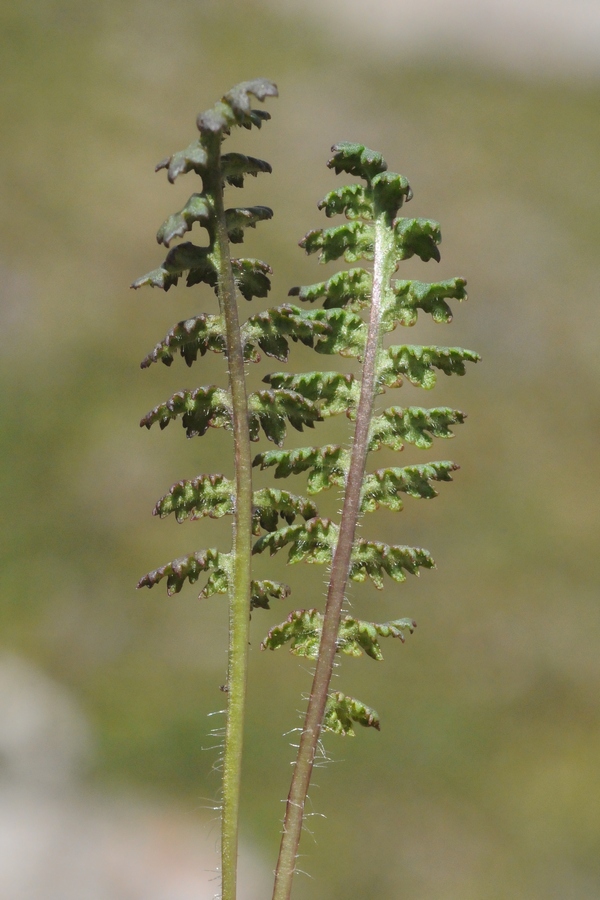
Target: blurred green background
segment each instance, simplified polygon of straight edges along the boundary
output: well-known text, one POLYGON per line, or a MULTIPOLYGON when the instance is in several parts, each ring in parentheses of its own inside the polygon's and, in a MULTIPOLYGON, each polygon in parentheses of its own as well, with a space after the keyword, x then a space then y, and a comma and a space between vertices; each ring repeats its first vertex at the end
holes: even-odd
MULTIPOLYGON (((438 442, 429 453, 404 450, 404 461, 453 458, 462 469, 433 504, 409 499, 402 514, 378 514, 363 522, 364 535, 429 547, 438 569, 381 592, 357 585, 352 591, 353 610, 368 618, 414 616, 420 627, 404 646, 385 645, 385 662, 345 659, 335 685, 377 708, 382 732, 361 731, 355 739, 325 738, 330 759, 311 792, 315 841, 306 835, 301 866, 315 878, 297 880, 297 899, 369 897, 421 900, 591 900, 600 896, 600 676, 597 530, 599 417, 598 288, 600 80, 521 76, 430 58, 409 65, 369 50, 354 57, 343 40, 252 3, 26 1, 2 6, 1 307, 2 646, 32 660, 75 693, 92 721, 98 745, 93 778, 99 788, 134 787, 194 810, 219 792, 209 714, 223 705, 227 618, 224 598, 198 603, 194 587, 169 600, 162 590, 135 593, 138 576, 176 556, 228 539, 228 522, 177 523, 151 518, 153 502, 176 480, 224 468, 231 440, 218 432, 188 442, 176 425, 162 433, 138 429, 139 417, 175 390, 224 380, 223 359, 210 354, 189 371, 181 362, 141 372, 138 362, 176 321, 216 305, 210 289, 129 292, 129 283, 162 261, 154 230, 197 186, 184 177, 173 187, 152 166, 193 139, 195 116, 237 81, 265 75, 279 83, 280 99, 267 105, 274 119, 261 130, 234 136, 228 147, 267 158, 275 171, 233 194, 232 203, 272 205, 276 218, 249 235, 243 253, 269 260, 275 271, 270 304, 285 302, 289 285, 318 281, 328 272, 296 247, 304 232, 325 222, 315 203, 338 182, 325 165, 331 143, 353 139, 383 151, 391 168, 409 176, 415 196, 408 211, 442 222, 442 264, 406 263, 400 277, 468 277, 470 299, 448 327, 421 321, 405 340, 467 346, 484 357, 465 379, 443 379, 430 395, 406 388, 389 402, 456 406, 470 415, 452 443, 438 442)), ((307 665, 286 653, 260 654, 260 638, 291 609, 289 601, 253 616, 243 827, 269 865, 274 864, 292 754, 289 744, 310 682, 307 665)), ((322 603, 325 572, 260 561, 259 568, 290 582, 296 607, 322 603)), ((294 347, 289 366, 299 370, 327 366, 327 360, 294 347)), ((345 421, 321 427, 322 442, 344 437, 345 421)), ((268 360, 252 371, 255 379, 282 366, 268 360)), ((322 508, 334 512, 339 498, 325 497, 322 508)))

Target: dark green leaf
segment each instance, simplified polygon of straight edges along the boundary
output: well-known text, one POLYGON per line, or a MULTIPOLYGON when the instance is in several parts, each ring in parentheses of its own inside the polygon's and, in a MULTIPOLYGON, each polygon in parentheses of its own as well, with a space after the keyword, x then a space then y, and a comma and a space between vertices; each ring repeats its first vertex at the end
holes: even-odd
POLYGON ((141 368, 147 368, 153 363, 160 361, 169 367, 172 363, 177 351, 190 367, 199 354, 203 357, 207 351, 220 352, 225 352, 224 324, 221 316, 202 314, 193 318, 178 323, 141 363, 141 368))
POLYGON ((271 488, 266 488, 254 492, 253 499, 253 534, 260 535, 260 529, 270 532, 277 530, 281 519, 285 520, 290 526, 299 515, 306 521, 315 517, 319 514, 316 505, 311 501, 303 497, 284 491, 271 488))
POLYGON ((271 283, 268 275, 272 274, 272 269, 268 264, 260 260, 243 258, 239 259, 231 259, 235 283, 243 297, 249 301, 256 297, 262 298, 267 296, 271 287, 271 283))
POLYGON ((172 419, 182 417, 182 423, 188 437, 205 434, 209 427, 220 427, 231 429, 231 399, 229 393, 214 386, 209 386, 190 391, 181 391, 176 393, 167 401, 159 405, 152 410, 141 420, 140 425, 149 428, 157 422, 163 430, 172 419))
POLYGON ((404 203, 410 201, 413 195, 409 184, 407 180, 403 175, 387 172, 376 175, 372 180, 373 195, 378 207, 385 210, 391 218, 395 217, 398 210, 404 203))
POLYGON ((286 361, 289 354, 289 345, 288 338, 312 347, 316 336, 323 335, 331 331, 327 322, 318 320, 302 309, 288 304, 267 310, 249 318, 242 328, 242 335, 245 345, 246 358, 256 361, 260 361, 260 355, 255 348, 255 344, 269 356, 286 361))
POLYGON ((204 248, 198 247, 190 242, 185 242, 171 249, 161 267, 136 280, 130 287, 136 289, 145 285, 153 287, 159 287, 166 291, 172 286, 177 284, 180 276, 186 271, 188 272, 187 282, 188 286, 203 282, 207 283, 212 287, 216 287, 218 279, 217 270, 212 259, 210 247, 204 248))
POLYGON ((236 208, 232 208, 225 210, 226 225, 230 243, 242 243, 244 239, 244 229, 249 227, 254 228, 259 221, 263 221, 271 219, 273 215, 272 209, 264 206, 255 206, 247 208, 243 207, 236 208))
POLYGON ((211 201, 202 194, 193 194, 181 211, 170 216, 163 224, 157 232, 157 241, 168 247, 174 238, 181 238, 186 232, 191 230, 195 221, 203 227, 207 228, 211 242, 213 235, 214 212, 211 201))
POLYGON ((260 426, 268 439, 281 446, 287 434, 286 419, 297 431, 302 431, 304 427, 314 427, 314 423, 322 420, 317 406, 296 392, 286 390, 256 391, 249 396, 250 425, 250 434, 251 440, 258 440, 260 426))
POLYGON ((205 174, 208 161, 208 155, 198 138, 184 150, 167 157, 157 164, 155 171, 163 169, 167 169, 168 175, 168 179, 172 184, 180 174, 184 174, 190 171, 194 171, 201 176, 205 174))
POLYGON ((236 187, 242 188, 244 184, 244 176, 249 175, 256 177, 260 173, 271 173, 272 169, 269 163, 263 160, 252 157, 246 156, 240 153, 224 154, 221 158, 221 171, 225 181, 229 184, 236 187))
POLYGON ((341 142, 334 145, 331 149, 334 155, 328 162, 327 166, 334 169, 336 174, 343 172, 361 177, 369 182, 376 175, 387 170, 387 164, 382 155, 378 152, 370 150, 363 145, 349 142, 341 142))

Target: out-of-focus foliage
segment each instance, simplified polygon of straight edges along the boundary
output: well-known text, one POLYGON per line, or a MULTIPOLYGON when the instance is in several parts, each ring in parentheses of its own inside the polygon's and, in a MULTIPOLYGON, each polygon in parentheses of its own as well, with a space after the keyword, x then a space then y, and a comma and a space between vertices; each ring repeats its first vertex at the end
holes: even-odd
MULTIPOLYGON (((181 554, 182 529, 190 529, 190 547, 214 546, 225 521, 159 522, 150 515, 175 468, 181 481, 221 468, 229 436, 214 428, 201 440, 182 441, 174 427, 153 438, 135 422, 168 392, 222 381, 211 352, 198 361, 193 379, 181 360, 168 371, 140 372, 135 363, 175 321, 218 310, 210 286, 141 295, 127 289, 136 274, 157 264, 147 236, 189 194, 181 179, 172 186, 152 166, 189 134, 189 116, 226 85, 263 72, 278 81, 278 121, 260 142, 244 131, 239 150, 266 155, 274 167, 268 186, 245 179, 249 204, 267 203, 276 212, 263 231, 245 233, 245 256, 272 260, 274 272, 246 273, 256 296, 273 280, 272 302, 283 303, 290 287, 311 281, 315 267, 295 245, 315 221, 315 205, 332 183, 321 162, 334 141, 349 137, 379 148, 410 176, 416 195, 410 215, 429 214, 445 224, 440 282, 459 272, 469 279, 469 314, 452 302, 452 326, 426 323, 423 343, 478 347, 484 361, 460 384, 460 409, 469 415, 468 435, 457 429, 451 455, 462 467, 452 498, 407 505, 400 519, 380 511, 377 538, 390 545, 427 545, 439 568, 373 597, 369 621, 393 621, 408 610, 420 629, 399 654, 387 653, 384 670, 368 660, 344 661, 344 691, 369 698, 384 722, 382 732, 345 745, 311 796, 315 810, 334 810, 311 852, 313 881, 296 885, 299 899, 377 896, 412 900, 595 900, 600 888, 597 498, 600 85, 517 78, 429 62, 404 68, 366 55, 353 66, 304 21, 288 22, 251 4, 60 1, 3 5, 2 68, 2 643, 31 657, 75 691, 90 713, 100 744, 97 779, 127 781, 179 796, 193 808, 216 791, 208 713, 221 708, 227 624, 221 597, 199 601, 188 584, 173 598, 133 590, 139 576, 157 562, 181 554), (330 861, 370 855, 368 883, 330 861), (361 780, 360 813, 347 782, 361 780)), ((294 705, 304 687, 306 661, 258 653, 265 620, 253 615, 245 825, 273 859, 292 753, 283 734, 300 724, 294 705)), ((323 593, 322 568, 303 568, 295 604, 309 608, 323 593)), ((440 429, 460 421, 450 379, 438 377, 436 403, 447 416, 440 429)), ((285 586, 265 583, 255 596, 269 599, 274 620, 285 618, 285 586)), ((394 401, 411 410, 423 405, 423 391, 406 383, 394 401)), ((345 422, 334 417, 319 426, 331 446, 343 439, 345 422)), ((403 467, 420 460, 404 430, 411 422, 392 426, 405 445, 403 467)), ((403 316, 437 299, 399 297, 403 316)), ((340 506, 335 486, 318 505, 323 517, 340 506)), ((402 277, 426 280, 424 264, 410 259, 402 277)), ((343 285, 329 288, 330 307, 342 306, 343 285)), ((295 359, 314 369, 314 355, 294 346, 295 359)), ((258 391, 269 360, 251 368, 258 391)), ((286 583, 299 569, 267 575, 286 583)))

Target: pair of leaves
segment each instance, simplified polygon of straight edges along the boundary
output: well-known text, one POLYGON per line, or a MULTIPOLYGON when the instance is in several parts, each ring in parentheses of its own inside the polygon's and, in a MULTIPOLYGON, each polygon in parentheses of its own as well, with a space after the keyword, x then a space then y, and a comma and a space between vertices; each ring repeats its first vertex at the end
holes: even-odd
POLYGON ((399 511, 404 507, 399 493, 404 493, 416 498, 431 499, 437 496, 437 492, 434 488, 432 482, 438 481, 452 481, 451 473, 459 468, 456 464, 448 461, 427 463, 400 468, 394 467, 383 468, 365 476, 362 487, 361 508, 362 512, 372 512, 383 506, 395 511, 399 511))
POLYGON ((379 383, 391 387, 400 387, 403 375, 414 385, 429 389, 433 388, 437 379, 435 370, 438 369, 448 375, 465 375, 465 362, 477 362, 481 357, 472 351, 460 348, 421 346, 413 345, 391 346, 381 354, 378 372, 379 383))
POLYGON ((374 221, 379 211, 384 209, 390 219, 394 218, 397 212, 404 202, 412 199, 412 192, 407 179, 403 176, 395 173, 383 172, 375 176, 371 181, 369 187, 358 184, 347 185, 330 192, 319 202, 318 208, 325 211, 327 218, 337 214, 345 214, 348 219, 362 219, 368 221, 374 221))
MULTIPOLYGON (((146 285, 160 288, 167 291, 178 283, 180 277, 187 272, 186 283, 188 287, 204 282, 217 291, 218 273, 209 248, 201 248, 187 241, 170 250, 161 266, 136 280, 131 286, 134 290, 146 285)), ((261 260, 243 258, 231 260, 235 283, 244 298, 251 301, 255 297, 266 297, 271 287, 269 276, 272 272, 270 266, 261 260)))
MULTIPOLYGON (((377 638, 392 636, 404 641, 404 631, 408 630, 412 634, 417 624, 409 619, 401 619, 383 623, 376 623, 359 620, 351 616, 345 616, 340 622, 336 650, 355 657, 361 656, 363 652, 375 660, 382 661, 383 655, 377 638)), ((293 654, 313 659, 317 659, 324 620, 323 614, 314 609, 292 611, 284 622, 272 628, 263 642, 260 648, 275 650, 287 643, 291 643, 290 650, 293 654)))
MULTIPOLYGON (((373 260, 375 236, 373 225, 362 221, 353 221, 327 229, 312 230, 300 241, 300 245, 309 255, 318 252, 321 264, 343 257, 348 262, 354 262, 362 258, 373 260)), ((433 258, 439 262, 440 258, 438 246, 441 240, 439 223, 423 218, 400 218, 395 220, 393 232, 396 260, 408 259, 415 255, 425 262, 433 258)))

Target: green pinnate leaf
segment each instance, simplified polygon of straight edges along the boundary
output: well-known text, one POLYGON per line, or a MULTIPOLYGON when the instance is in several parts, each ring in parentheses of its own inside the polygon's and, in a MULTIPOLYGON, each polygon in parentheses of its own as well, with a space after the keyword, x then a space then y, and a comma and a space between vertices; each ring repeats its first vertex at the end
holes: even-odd
POLYGON ((211 201, 202 194, 193 194, 189 199, 181 211, 168 217, 168 218, 159 229, 157 233, 157 241, 168 247, 174 238, 181 238, 186 232, 191 230, 195 222, 208 229, 212 241, 214 217, 214 212, 211 201))
POLYGON ((353 221, 327 229, 310 231, 298 244, 309 254, 320 252, 319 261, 325 263, 338 259, 343 256, 347 262, 355 262, 362 258, 373 259, 374 251, 374 229, 372 225, 361 221, 353 221))
POLYGON ((399 260, 408 259, 415 255, 425 262, 433 259, 439 262, 440 258, 439 250, 437 245, 441 242, 441 232, 439 224, 435 221, 421 218, 410 219, 406 218, 398 218, 394 224, 394 233, 396 253, 399 260))
POLYGON ((254 206, 252 207, 238 207, 225 210, 225 218, 228 235, 231 243, 242 243, 244 239, 244 229, 251 227, 255 228, 258 222, 271 219, 273 215, 273 211, 269 207, 261 206, 254 206))
POLYGON ((257 346, 269 356, 285 362, 289 354, 289 338, 295 342, 299 341, 308 346, 314 346, 315 338, 328 332, 331 328, 326 321, 321 321, 309 315, 306 311, 292 305, 285 305, 269 309, 249 318, 242 328, 242 336, 245 346, 246 357, 258 362, 261 356, 255 348, 257 346))
POLYGON ((150 588, 167 578, 167 592, 169 596, 179 592, 187 580, 192 584, 198 580, 202 573, 211 572, 210 583, 199 596, 203 598, 213 593, 226 593, 228 588, 228 580, 231 563, 230 555, 222 553, 215 549, 208 549, 193 553, 175 560, 145 575, 138 583, 138 589, 145 586, 150 588))
POLYGON ((270 599, 286 599, 291 593, 289 586, 282 583, 269 580, 263 580, 261 581, 251 581, 251 601, 250 606, 251 610, 257 608, 270 609, 270 599))
POLYGON ((299 474, 308 470, 308 493, 315 494, 328 489, 335 485, 344 487, 350 460, 350 452, 337 445, 326 445, 322 447, 299 448, 292 450, 284 450, 268 451, 257 455, 253 462, 254 466, 260 465, 261 469, 275 466, 275 478, 285 478, 292 474, 299 474))
POLYGON ((168 400, 154 408, 142 418, 140 425, 149 428, 157 422, 163 430, 172 419, 181 418, 188 437, 204 435, 209 427, 231 429, 231 399, 229 393, 215 386, 209 386, 190 391, 186 390, 177 392, 168 400))
POLYGON ((281 373, 275 373, 265 376, 264 381, 275 388, 284 388, 298 393, 316 405, 322 418, 343 413, 349 414, 357 406, 360 390, 360 384, 352 374, 343 374, 335 372, 310 372, 301 374, 281 373))
POLYGON ((369 182, 377 175, 387 170, 387 163, 380 153, 367 148, 362 144, 347 142, 340 142, 331 147, 333 155, 326 165, 334 170, 336 174, 343 172, 361 177, 369 182))
POLYGON ((210 474, 199 476, 191 480, 180 481, 171 487, 168 493, 159 500, 154 509, 153 514, 162 518, 174 513, 178 522, 182 522, 186 519, 194 520, 207 516, 218 518, 233 513, 235 487, 233 482, 221 474, 210 474))
POLYGON ((452 481, 451 473, 460 467, 449 461, 427 463, 400 468, 396 467, 383 468, 366 476, 363 482, 361 508, 363 512, 373 512, 382 505, 396 512, 404 507, 399 495, 403 493, 416 498, 431 499, 438 495, 431 482, 452 481))
POLYGON ((356 699, 337 691, 329 694, 324 716, 323 729, 345 736, 355 736, 354 723, 367 727, 373 727, 380 731, 380 720, 376 711, 356 699))
POLYGON ((273 273, 271 267, 261 260, 244 258, 240 259, 231 259, 235 283, 243 297, 249 301, 255 297, 262 298, 267 296, 272 286, 268 276, 273 273))
POLYGON ((325 297, 323 309, 331 309, 344 307, 353 312, 357 312, 369 305, 372 288, 372 276, 367 270, 360 268, 353 268, 336 273, 326 281, 303 287, 293 287, 289 292, 289 296, 298 296, 301 301, 313 302, 321 297, 325 297))
POLYGON ((146 368, 159 361, 168 366, 172 364, 175 355, 178 351, 189 367, 197 359, 198 355, 204 356, 207 351, 220 352, 225 352, 224 322, 221 316, 205 314, 200 315, 178 323, 141 363, 141 368, 146 368))
POLYGON ((374 216, 373 201, 372 197, 364 186, 359 184, 351 184, 330 192, 318 203, 318 208, 325 211, 327 218, 339 214, 345 214, 348 219, 362 219, 373 222, 374 216))
POLYGON ((230 185, 241 188, 244 186, 244 176, 249 175, 256 177, 260 173, 272 173, 272 166, 266 161, 239 153, 228 153, 221 156, 221 171, 225 181, 230 185))
MULTIPOLYGON (((410 619, 400 619, 380 624, 358 620, 349 615, 341 619, 336 647, 336 651, 355 657, 361 656, 363 652, 379 662, 384 658, 377 638, 392 636, 405 642, 405 630, 412 634, 417 624, 410 619)), ((290 651, 296 655, 317 659, 323 626, 324 616, 315 609, 293 611, 284 622, 272 628, 261 645, 261 649, 277 649, 287 643, 291 643, 290 651)))
POLYGON ((413 326, 417 321, 419 309, 426 313, 430 314, 436 323, 451 323, 453 316, 447 299, 466 300, 467 294, 465 289, 466 281, 461 278, 455 278, 434 283, 424 283, 416 281, 396 281, 393 286, 394 299, 387 307, 384 318, 384 327, 386 331, 391 331, 399 324, 405 326, 413 326))
POLYGON ((418 346, 414 345, 391 346, 382 354, 378 377, 381 384, 391 387, 401 386, 403 375, 414 385, 429 389, 433 388, 437 380, 436 369, 448 375, 465 375, 465 362, 477 362, 481 357, 475 352, 460 348, 418 346))
POLYGON ((263 121, 270 118, 269 114, 261 110, 252 110, 251 105, 251 95, 262 102, 268 97, 278 95, 276 85, 265 79, 258 79, 238 84, 223 96, 222 100, 216 103, 214 107, 199 115, 197 119, 197 126, 202 135, 207 134, 228 134, 233 126, 241 126, 250 129, 253 125, 260 128, 263 121))
POLYGON ((312 428, 315 422, 322 421, 318 407, 310 401, 293 391, 283 389, 279 390, 260 391, 250 394, 249 399, 250 423, 250 438, 254 441, 258 440, 261 426, 266 437, 278 445, 282 445, 287 433, 286 420, 298 431, 302 431, 305 426, 312 428))
POLYGON ((329 519, 316 517, 301 524, 296 524, 282 528, 264 535, 257 540, 252 551, 256 554, 261 553, 268 548, 272 556, 285 546, 290 545, 288 553, 288 562, 292 564, 304 561, 313 564, 321 564, 331 562, 333 550, 337 541, 338 527, 329 519))
POLYGON ((385 210, 391 218, 395 217, 397 212, 404 202, 410 201, 413 195, 408 180, 403 176, 399 174, 385 171, 379 174, 373 178, 371 183, 373 191, 373 196, 379 208, 385 210))
POLYGON ((312 519, 318 515, 317 507, 313 502, 303 497, 284 491, 271 488, 266 488, 254 492, 253 501, 253 533, 259 536, 261 528, 268 532, 277 531, 281 519, 285 520, 289 526, 299 516, 306 520, 312 519))
POLYGON ((427 550, 399 545, 391 545, 359 539, 355 544, 352 555, 349 578, 357 582, 364 582, 369 576, 377 589, 382 589, 384 584, 383 576, 387 573, 392 579, 398 582, 406 581, 405 571, 418 576, 420 568, 434 568, 434 562, 427 550))
POLYGON ((385 447, 398 451, 402 450, 405 442, 421 449, 428 449, 432 445, 434 437, 447 438, 455 437, 449 426, 463 423, 466 417, 464 413, 447 407, 430 409, 415 407, 390 407, 371 421, 369 450, 373 451, 385 447))
POLYGON ((208 154, 199 139, 195 139, 185 150, 177 152, 159 162, 155 168, 157 172, 162 169, 166 169, 169 182, 174 183, 177 177, 190 171, 194 171, 201 176, 205 174, 208 163, 208 154))
POLYGON ((217 284, 218 278, 217 270, 211 256, 210 247, 206 248, 198 247, 190 242, 185 242, 171 249, 162 265, 158 268, 136 280, 131 286, 134 290, 145 285, 161 288, 166 291, 176 284, 184 272, 188 271, 187 286, 204 282, 214 288, 217 284))

